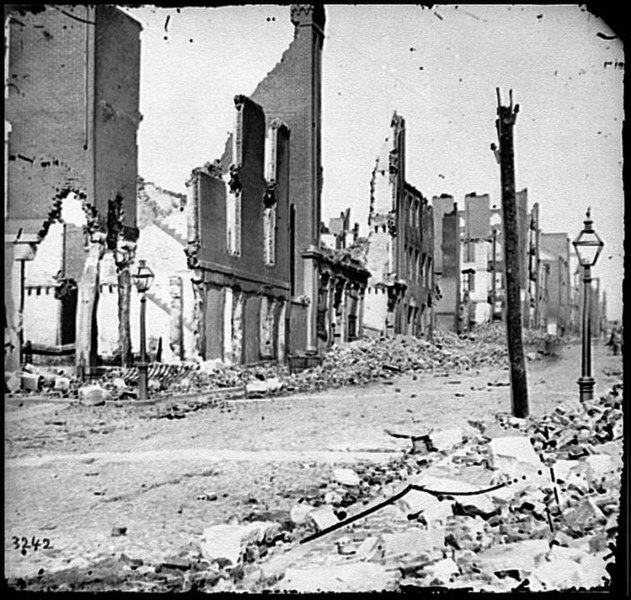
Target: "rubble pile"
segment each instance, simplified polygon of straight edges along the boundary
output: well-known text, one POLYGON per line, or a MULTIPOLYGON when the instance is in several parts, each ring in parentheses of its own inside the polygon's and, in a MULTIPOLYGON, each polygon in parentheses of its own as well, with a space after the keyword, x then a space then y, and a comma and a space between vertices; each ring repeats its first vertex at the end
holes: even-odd
MULTIPOLYGON (((396 374, 411 372, 459 372, 490 365, 508 366, 505 329, 502 324, 480 324, 469 336, 459 336, 451 332, 435 331, 431 341, 407 336, 398 336, 387 338, 365 338, 343 345, 335 346, 325 355, 321 364, 297 373, 290 373, 286 366, 273 363, 251 366, 229 365, 217 360, 210 360, 197 364, 168 365, 152 364, 149 370, 149 388, 153 399, 177 394, 193 394, 233 388, 244 388, 249 396, 277 394, 284 392, 321 390, 333 387, 365 384, 378 379, 389 379, 396 374)), ((21 373, 5 373, 5 389, 10 394, 43 395, 66 398, 82 398, 82 383, 77 379, 64 374, 64 370, 26 365, 21 373)), ((102 401, 133 400, 137 398, 137 369, 112 368, 108 368, 96 384, 103 388, 102 401)), ((524 343, 541 345, 540 354, 549 354, 564 342, 560 338, 524 329, 524 343)), ((530 352, 527 358, 538 359, 538 353, 530 352)))
POLYGON ((181 385, 190 391, 199 390, 235 387, 244 386, 248 383, 255 381, 264 381, 276 378, 287 370, 283 366, 274 364, 255 366, 251 367, 236 365, 225 365, 217 360, 214 364, 208 361, 201 365, 199 370, 192 374, 189 381, 185 381, 181 385))
POLYGON ((329 483, 310 498, 303 498, 290 512, 295 526, 288 539, 303 540, 306 534, 325 530, 351 517, 396 494, 409 485, 417 486, 394 502, 364 518, 320 537, 319 553, 325 557, 300 560, 303 545, 275 558, 278 570, 262 564, 262 576, 257 585, 274 589, 306 591, 349 591, 389 589, 405 590, 439 588, 496 591, 583 589, 606 588, 615 551, 622 462, 622 384, 616 384, 606 396, 584 405, 564 404, 541 418, 519 419, 499 413, 494 423, 475 423, 458 433, 432 432, 436 445, 423 454, 408 453, 386 465, 357 465, 352 469, 333 469, 329 483), (368 584, 358 576, 367 563, 383 575, 368 584), (347 587, 330 587, 334 571, 347 587))
POLYGON ((476 352, 466 347, 464 343, 445 334, 441 334, 438 343, 412 337, 402 336, 374 339, 361 339, 342 346, 334 346, 326 355, 321 365, 290 376, 285 379, 286 389, 298 391, 309 391, 344 386, 365 384, 376 379, 387 379, 396 374, 410 372, 463 371, 484 364, 504 360, 506 355, 505 350, 487 345, 476 352))
MULTIPOLYGON (((562 337, 557 334, 551 334, 544 330, 540 329, 533 329, 522 327, 522 341, 525 346, 536 346, 544 349, 546 345, 556 349, 564 344, 572 343, 581 339, 567 331, 562 337)), ((464 338, 482 342, 501 344, 506 344, 506 328, 503 322, 487 323, 476 325, 472 332, 468 335, 463 336, 464 338)))

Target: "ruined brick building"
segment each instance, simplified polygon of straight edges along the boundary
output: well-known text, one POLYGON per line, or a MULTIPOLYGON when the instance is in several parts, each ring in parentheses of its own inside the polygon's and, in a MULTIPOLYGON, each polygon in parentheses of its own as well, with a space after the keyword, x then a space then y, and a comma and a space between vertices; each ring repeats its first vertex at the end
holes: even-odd
POLYGON ((269 358, 284 360, 286 313, 290 295, 290 255, 284 250, 289 248, 290 212, 288 189, 289 167, 289 131, 283 123, 275 121, 267 129, 262 108, 245 96, 235 98, 236 122, 231 144, 230 169, 225 178, 219 166, 212 165, 194 170, 188 183, 188 263, 193 272, 195 291, 196 350, 203 359, 218 359, 232 363, 250 363, 269 358))
POLYGON ((436 297, 435 293, 433 260, 434 248, 434 229, 432 208, 423 194, 407 181, 405 175, 405 119, 395 112, 391 121, 391 134, 387 137, 372 174, 370 206, 368 220, 368 248, 366 265, 371 274, 366 295, 364 317, 364 332, 373 335, 407 334, 416 336, 431 335, 432 319, 431 313, 436 297))
MULTIPOLYGON (((500 321, 506 317, 502 208, 490 204, 490 195, 471 193, 465 196, 463 209, 459 210, 451 195, 444 194, 433 199, 435 226, 435 275, 440 294, 435 309, 435 326, 459 333, 466 333, 478 324, 491 321, 500 321)), ((522 324, 525 328, 546 330, 552 333, 563 333, 571 327, 572 301, 569 260, 569 241, 564 233, 543 233, 540 226, 540 206, 535 203, 529 213, 527 189, 516 192, 522 324)))
MULTIPOLYGON (((483 216, 477 218, 482 218, 490 223, 494 250, 491 255, 491 268, 493 276, 492 289, 493 319, 501 319, 505 311, 505 289, 503 235, 503 221, 502 208, 494 205, 488 210, 482 210, 483 216)), ((530 221, 528 213, 528 197, 527 188, 516 192, 515 196, 518 237, 518 255, 520 296, 522 304, 522 320, 526 312, 525 308, 526 296, 528 288, 529 244, 528 230, 530 221)))
POLYGON ((290 16, 295 28, 294 39, 274 69, 265 77, 250 96, 235 97, 235 125, 222 158, 194 170, 188 183, 187 209, 189 217, 187 253, 195 288, 195 316, 196 352, 202 359, 217 359, 233 363, 252 363, 264 360, 284 360, 288 353, 318 353, 337 340, 344 341, 357 335, 362 291, 368 275, 353 259, 332 256, 320 247, 322 170, 321 165, 321 59, 325 21, 324 8, 312 5, 291 5, 290 16))
MULTIPOLYGON (((53 5, 39 7, 15 5, 5 18, 5 304, 8 331, 18 331, 22 338, 20 308, 24 303, 24 290, 40 283, 47 289, 48 302, 34 309, 47 314, 50 321, 55 323, 55 343, 75 342, 74 313, 78 305, 77 290, 86 267, 87 254, 83 246, 97 239, 101 249, 125 251, 119 247, 119 242, 128 240, 130 248, 135 240, 137 157, 136 134, 141 117, 138 110, 139 86, 140 24, 112 6, 53 5), (68 195, 80 199, 87 219, 86 229, 68 224, 55 233, 56 274, 54 295, 50 294, 53 281, 29 280, 29 271, 36 272, 37 247, 60 217, 62 203, 68 195)), ((96 310, 95 298, 80 310, 89 337, 96 310)))

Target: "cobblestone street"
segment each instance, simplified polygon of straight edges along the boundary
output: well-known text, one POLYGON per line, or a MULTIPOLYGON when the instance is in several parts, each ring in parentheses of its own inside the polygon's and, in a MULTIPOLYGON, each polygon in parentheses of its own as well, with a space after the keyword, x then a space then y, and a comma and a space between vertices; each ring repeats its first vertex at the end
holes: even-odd
MULTIPOLYGON (((430 428, 436 430, 467 426, 468 421, 491 419, 496 412, 511 412, 507 370, 490 367, 477 371, 437 375, 401 375, 387 382, 283 397, 228 400, 176 418, 157 418, 157 407, 118 408, 110 405, 90 408, 68 403, 8 404, 5 410, 5 576, 26 577, 71 567, 87 568, 97 560, 124 555, 154 565, 189 548, 206 527, 236 518, 240 523, 251 512, 288 511, 302 499, 312 497, 331 479, 333 467, 383 464, 401 457, 410 447, 409 440, 391 437, 383 429, 414 434, 430 428), (23 550, 16 539, 50 539, 50 547, 23 550), (126 528, 125 535, 112 536, 114 528, 126 528)), ((559 358, 528 363, 531 413, 534 417, 576 397, 580 345, 567 345, 559 358)), ((603 394, 621 379, 621 358, 611 356, 603 344, 594 346, 595 395, 603 394)), ((329 553, 336 554, 333 535, 314 542, 304 562, 316 564, 329 553)), ((388 519, 386 510, 367 519, 366 523, 388 519)), ((395 471, 387 482, 401 478, 395 471)))

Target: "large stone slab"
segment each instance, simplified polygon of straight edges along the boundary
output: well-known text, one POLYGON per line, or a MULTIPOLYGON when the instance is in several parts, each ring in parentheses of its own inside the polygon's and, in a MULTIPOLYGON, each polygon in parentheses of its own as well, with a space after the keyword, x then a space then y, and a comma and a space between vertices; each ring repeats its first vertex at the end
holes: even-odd
POLYGON ((520 462, 527 462, 536 465, 541 464, 540 458, 535 451, 528 437, 522 436, 512 436, 508 437, 500 437, 490 440, 489 445, 490 457, 493 465, 498 458, 507 458, 514 459, 520 462))
POLYGON ((360 479, 356 472, 352 469, 348 468, 335 468, 333 471, 333 475, 336 481, 342 485, 351 486, 356 486, 360 484, 360 479))
POLYGON ((338 523, 340 521, 335 514, 331 505, 325 504, 310 511, 306 516, 307 520, 312 522, 316 526, 318 530, 322 530, 338 523))

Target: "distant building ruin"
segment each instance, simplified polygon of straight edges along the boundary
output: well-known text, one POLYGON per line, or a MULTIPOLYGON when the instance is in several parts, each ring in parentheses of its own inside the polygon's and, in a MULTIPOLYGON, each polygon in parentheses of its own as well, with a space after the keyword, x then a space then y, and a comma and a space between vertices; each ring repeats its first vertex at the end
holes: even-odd
POLYGON ((436 300, 433 263, 434 249, 434 229, 432 208, 419 190, 405 180, 405 120, 395 112, 391 121, 391 133, 386 140, 372 173, 370 207, 368 219, 368 246, 366 267, 372 273, 368 284, 364 317, 364 332, 373 335, 384 335, 405 334, 417 336, 431 336, 432 320, 432 309, 436 300))

